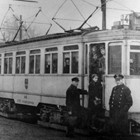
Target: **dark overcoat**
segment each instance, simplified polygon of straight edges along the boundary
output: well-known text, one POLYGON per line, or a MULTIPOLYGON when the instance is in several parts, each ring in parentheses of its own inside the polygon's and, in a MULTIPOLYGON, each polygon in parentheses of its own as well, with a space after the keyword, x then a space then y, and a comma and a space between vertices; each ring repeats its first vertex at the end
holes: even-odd
POLYGON ((123 84, 119 85, 118 85, 113 88, 112 91, 109 102, 110 112, 110 120, 111 120, 110 122, 112 127, 112 131, 115 132, 121 133, 125 134, 128 133, 128 111, 130 107, 131 107, 133 103, 130 89, 126 86, 123 84))
POLYGON ((69 112, 70 110, 74 116, 75 114, 77 117, 79 110, 80 112, 80 93, 77 87, 73 85, 69 85, 71 86, 67 89, 66 94, 66 106, 69 112))
POLYGON ((102 106, 101 102, 102 100, 102 86, 100 82, 96 82, 92 81, 89 85, 89 99, 88 106, 89 110, 90 110, 94 113, 95 112, 96 114, 98 110, 99 112, 102 106), (100 104, 96 105, 95 106, 94 101, 96 100, 96 96, 99 100, 100 98, 100 104))

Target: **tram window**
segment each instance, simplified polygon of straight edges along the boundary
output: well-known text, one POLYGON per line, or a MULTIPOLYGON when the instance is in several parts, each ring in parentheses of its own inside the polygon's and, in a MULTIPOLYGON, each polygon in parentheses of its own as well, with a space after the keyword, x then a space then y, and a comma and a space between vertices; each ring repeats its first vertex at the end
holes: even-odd
POLYGON ((16 60, 16 73, 19 74, 20 72, 20 57, 17 57, 16 60))
POLYGON ((30 66, 29 73, 33 74, 34 72, 34 56, 30 56, 30 66))
POLYGON ((72 52, 72 59, 71 64, 72 68, 71 66, 71 72, 74 73, 78 73, 78 52, 72 52))
POLYGON ((8 58, 5 58, 4 61, 4 73, 7 74, 8 72, 8 58))
POLYGON ((63 53, 63 73, 68 73, 66 74, 70 73, 70 61, 71 63, 71 73, 78 73, 78 60, 79 58, 77 50, 75 53, 75 51, 73 52, 70 53, 70 52, 63 53), (71 58, 70 60, 70 56, 71 54, 71 58))
POLYGON ((4 60, 4 74, 12 74, 12 64, 13 62, 12 53, 6 53, 4 57, 5 57, 4 60))
POLYGON ((23 52, 17 52, 16 55, 17 55, 16 58, 16 74, 20 74, 20 73, 24 74, 25 72, 25 56, 22 55, 25 55, 25 51, 21 51, 23 52))
POLYGON ((64 46, 64 50, 66 51, 67 50, 78 50, 79 49, 78 45, 72 45, 68 46, 64 46))
POLYGON ((29 63, 30 61, 29 72, 31 74, 39 74, 40 72, 40 50, 38 49, 39 50, 34 50, 30 51, 30 58, 29 63))
POLYGON ((57 73, 57 65, 58 61, 57 63, 58 59, 58 55, 59 54, 56 53, 52 54, 52 73, 57 73))
POLYGON ((50 73, 50 54, 45 54, 45 73, 50 73))
POLYGON ((40 73, 40 55, 36 55, 36 60, 35 73, 38 74, 40 73))
POLYGON ((48 74, 52 73, 53 74, 57 73, 58 69, 58 53, 55 53, 59 50, 58 49, 57 47, 52 47, 54 48, 46 48, 45 51, 46 52, 45 57, 45 73, 48 74))
POLYGON ((0 56, 0 75, 1 73, 1 62, 2 64, 1 60, 2 62, 1 57, 1 53, 0 56))
POLYGON ((70 53, 64 53, 63 56, 63 73, 70 73, 70 53))
POLYGON ((115 45, 117 46, 109 46, 108 49, 108 73, 111 74, 117 73, 121 73, 121 63, 122 65, 121 60, 121 54, 122 56, 121 50, 121 46, 119 45, 115 45))
POLYGON ((85 74, 87 74, 88 66, 88 46, 86 44, 85 53, 85 74))
POLYGON ((131 52, 130 55, 130 75, 140 75, 140 53, 136 52, 131 52))
POLYGON ((25 73, 25 56, 22 56, 21 59, 21 73, 25 73))

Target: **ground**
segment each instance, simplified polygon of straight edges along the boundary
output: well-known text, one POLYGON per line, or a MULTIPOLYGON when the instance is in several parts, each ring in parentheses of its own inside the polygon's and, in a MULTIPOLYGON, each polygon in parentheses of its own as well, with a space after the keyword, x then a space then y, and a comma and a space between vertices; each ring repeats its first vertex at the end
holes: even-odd
MULTIPOLYGON (((0 140, 69 140, 73 138, 69 138, 65 137, 65 133, 64 131, 60 131, 52 129, 45 128, 35 124, 31 124, 15 120, 5 119, 7 118, 0 117, 0 140)), ((75 138, 73 139, 80 140, 139 140, 140 138, 136 137, 118 138, 120 137, 111 138, 113 137, 95 136, 87 136, 75 135, 75 138)))

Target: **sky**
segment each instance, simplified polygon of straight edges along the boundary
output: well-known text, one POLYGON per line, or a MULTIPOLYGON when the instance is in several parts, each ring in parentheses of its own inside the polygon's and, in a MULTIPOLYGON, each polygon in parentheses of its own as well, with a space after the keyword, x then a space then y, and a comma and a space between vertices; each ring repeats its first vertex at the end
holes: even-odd
MULTIPOLYGON (((100 8, 101 2, 100 4, 100 0, 35 0, 39 2, 35 3, 23 2, 12 0, 0 0, 0 26, 2 30, 3 26, 4 28, 5 22, 8 18, 9 21, 13 19, 13 15, 17 17, 18 19, 22 14, 22 19, 26 25, 27 28, 31 28, 31 27, 35 28, 37 33, 38 31, 40 35, 41 35, 45 34, 48 30, 51 25, 51 28, 49 32, 49 33, 53 33, 64 32, 63 28, 66 30, 74 29, 79 27, 88 16, 93 12, 94 12, 97 6, 99 7, 97 10, 84 26, 84 27, 97 26, 101 29, 102 27, 102 13, 100 8), (55 21, 60 24, 62 28, 59 27, 52 19, 53 18, 57 19, 55 21), (34 16, 38 13, 36 17, 34 16)), ((111 29, 111 25, 112 26, 114 21, 118 21, 121 19, 121 15, 125 14, 129 14, 133 12, 140 12, 140 0, 107 0, 107 29, 111 29)))

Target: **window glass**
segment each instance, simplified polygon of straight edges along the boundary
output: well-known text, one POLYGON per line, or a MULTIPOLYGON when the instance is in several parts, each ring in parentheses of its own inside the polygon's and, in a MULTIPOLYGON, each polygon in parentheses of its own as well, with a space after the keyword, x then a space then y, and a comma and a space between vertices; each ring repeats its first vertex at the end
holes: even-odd
POLYGON ((30 60, 29 65, 30 63, 29 69, 29 73, 32 74, 39 74, 40 72, 40 50, 38 49, 36 50, 31 50, 30 53, 30 58, 29 62, 30 60))
POLYGON ((16 73, 19 74, 20 72, 20 57, 17 57, 16 60, 16 73))
POLYGON ((16 74, 18 74, 23 73, 21 74, 25 73, 25 56, 22 56, 26 54, 26 52, 24 51, 19 51, 21 52, 17 52, 16 55, 17 55, 16 58, 16 74))
POLYGON ((58 59, 58 55, 59 54, 56 53, 52 54, 52 73, 57 73, 57 67, 58 59))
POLYGON ((36 74, 40 73, 40 55, 36 55, 36 65, 35 72, 36 74))
POLYGON ((45 73, 50 73, 50 54, 46 54, 45 57, 45 73))
POLYGON ((9 58, 9 74, 12 74, 12 58, 9 58))
POLYGON ((85 50, 85 74, 87 74, 88 66, 88 45, 86 45, 85 50))
POLYGON ((8 58, 5 58, 4 61, 4 74, 7 74, 8 72, 8 58))
POLYGON ((140 75, 140 51, 139 53, 137 52, 131 52, 130 55, 130 75, 140 75))
POLYGON ((119 45, 115 45, 117 46, 109 46, 108 49, 108 73, 110 74, 121 73, 121 66, 122 62, 121 64, 122 57, 121 46, 119 45))
POLYGON ((46 48, 45 51, 48 52, 57 51, 59 49, 56 47, 52 47, 54 48, 46 48))
POLYGON ((70 73, 70 53, 64 53, 63 56, 63 73, 70 73))
POLYGON ((54 74, 58 72, 58 53, 55 53, 59 50, 58 49, 57 47, 52 47, 54 48, 46 48, 45 51, 46 52, 45 57, 45 72, 46 74, 50 74, 50 73, 54 74))
POLYGON ((71 72, 74 73, 78 73, 78 52, 72 52, 72 59, 71 64, 72 68, 71 66, 71 72))
POLYGON ((78 45, 72 45, 68 46, 64 46, 64 50, 78 50, 79 49, 78 45))
POLYGON ((25 56, 22 56, 21 59, 21 73, 25 73, 25 56))
POLYGON ((12 53, 7 53, 5 54, 4 63, 4 74, 12 74, 12 66, 13 62, 12 53))
POLYGON ((34 73, 34 56, 30 56, 30 64, 29 73, 32 73, 30 74, 34 73))
POLYGON ((1 73, 1 57, 0 59, 0 75, 1 73))

